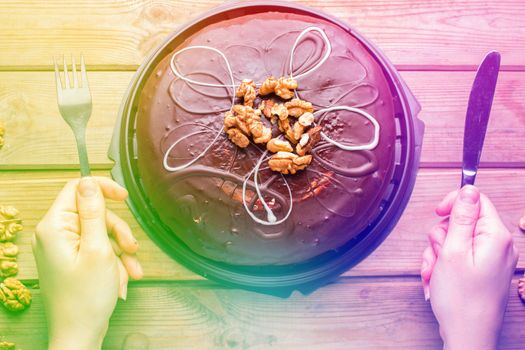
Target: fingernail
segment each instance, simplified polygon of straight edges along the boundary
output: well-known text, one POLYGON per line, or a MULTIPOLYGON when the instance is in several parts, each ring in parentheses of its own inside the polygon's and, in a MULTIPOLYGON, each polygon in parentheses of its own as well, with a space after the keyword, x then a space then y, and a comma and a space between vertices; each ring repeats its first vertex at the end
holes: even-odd
POLYGON ((427 285, 425 286, 424 287, 424 295, 425 301, 429 301, 430 299, 430 293, 429 286, 427 285))
POLYGON ((137 272, 139 276, 139 278, 142 278, 143 274, 143 270, 141 265, 137 260, 136 262, 136 266, 137 272))
POLYGON ((79 192, 82 197, 91 197, 95 195, 97 191, 97 184, 93 178, 89 177, 85 177, 80 180, 79 187, 79 192))
POLYGON ((125 301, 126 301, 127 297, 127 283, 125 283, 121 285, 121 299, 125 301))
POLYGON ((459 196, 461 201, 468 204, 476 204, 479 200, 480 194, 479 196, 479 191, 475 186, 469 185, 467 185, 462 188, 460 192, 460 196, 459 196))

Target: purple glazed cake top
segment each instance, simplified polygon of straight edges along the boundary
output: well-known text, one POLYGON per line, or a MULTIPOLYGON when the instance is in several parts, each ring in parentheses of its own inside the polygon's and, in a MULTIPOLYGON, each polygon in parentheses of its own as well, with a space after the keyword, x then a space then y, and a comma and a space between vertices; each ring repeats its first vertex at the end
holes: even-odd
MULTIPOLYGON (((327 60, 314 71, 297 80, 299 97, 312 103, 317 110, 335 105, 357 107, 373 116, 380 126, 379 143, 373 150, 347 151, 321 140, 314 149, 312 164, 296 174, 283 176, 270 170, 264 163, 258 173, 258 181, 264 198, 277 218, 284 218, 292 203, 290 215, 279 225, 261 225, 250 217, 243 203, 243 183, 260 158, 264 147, 253 144, 242 150, 230 142, 224 132, 214 141, 223 124, 223 113, 231 108, 232 100, 232 87, 212 87, 192 84, 176 77, 170 67, 171 54, 161 61, 145 84, 140 100, 136 124, 139 170, 145 191, 163 223, 193 251, 207 258, 236 265, 278 265, 302 262, 330 250, 336 250, 354 237, 376 217, 382 197, 391 179, 394 160, 395 127, 391 92, 381 67, 357 39, 337 25, 315 18, 291 13, 269 12, 264 14, 248 15, 212 24, 190 36, 176 51, 189 46, 205 46, 217 49, 227 58, 236 84, 247 77, 259 84, 269 76, 289 76, 290 52, 299 34, 306 28, 314 26, 323 30, 331 44, 331 53, 327 60), (211 144, 210 148, 192 164, 179 171, 168 171, 163 165, 164 156, 172 166, 187 163, 203 152, 211 144), (291 204, 287 184, 293 194, 291 204)), ((216 52, 198 48, 180 53, 175 60, 178 71, 191 79, 214 84, 231 84, 225 60, 216 52)), ((374 136, 374 126, 362 115, 346 111, 328 112, 318 120, 326 135, 345 144, 366 145, 374 136)), ((296 47, 293 60, 293 74, 298 75, 316 65, 326 51, 326 44, 317 33, 306 34, 296 47)), ((247 183, 245 198, 256 217, 264 218, 266 214, 255 192, 252 178, 247 183)))

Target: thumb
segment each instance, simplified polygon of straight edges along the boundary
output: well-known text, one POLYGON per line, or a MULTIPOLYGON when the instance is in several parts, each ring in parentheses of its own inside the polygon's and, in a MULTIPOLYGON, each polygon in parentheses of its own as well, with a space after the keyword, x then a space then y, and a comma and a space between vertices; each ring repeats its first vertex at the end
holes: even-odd
POLYGON ((79 216, 81 237, 81 249, 96 250, 109 243, 108 240, 105 218, 105 201, 97 181, 91 177, 84 177, 79 182, 77 194, 77 207, 79 216))
POLYGON ((455 250, 462 250, 466 247, 471 247, 471 246, 476 224, 478 220, 480 212, 480 192, 475 186, 467 185, 461 189, 454 203, 451 211, 447 236, 443 248, 446 249, 452 248, 455 250))

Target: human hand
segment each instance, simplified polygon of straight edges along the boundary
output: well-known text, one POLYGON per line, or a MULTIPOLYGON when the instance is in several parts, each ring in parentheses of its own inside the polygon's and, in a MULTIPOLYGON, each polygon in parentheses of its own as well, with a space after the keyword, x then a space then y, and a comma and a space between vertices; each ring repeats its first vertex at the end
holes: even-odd
POLYGON ((449 193, 437 207, 436 213, 446 219, 433 227, 429 235, 430 246, 424 250, 421 272, 426 298, 430 298, 433 311, 439 323, 445 349, 496 349, 497 342, 507 302, 510 284, 518 259, 518 252, 513 243, 511 234, 502 222, 492 202, 474 186, 465 186, 461 190, 449 193))
POLYGON ((126 222, 105 208, 105 198, 121 201, 127 198, 127 191, 108 178, 89 178, 71 181, 66 184, 45 216, 37 226, 32 244, 39 275, 41 292, 48 322, 49 342, 49 349, 95 349, 100 348, 118 297, 126 299, 128 275, 135 279, 142 278, 142 270, 135 254, 138 248, 138 244, 126 222))

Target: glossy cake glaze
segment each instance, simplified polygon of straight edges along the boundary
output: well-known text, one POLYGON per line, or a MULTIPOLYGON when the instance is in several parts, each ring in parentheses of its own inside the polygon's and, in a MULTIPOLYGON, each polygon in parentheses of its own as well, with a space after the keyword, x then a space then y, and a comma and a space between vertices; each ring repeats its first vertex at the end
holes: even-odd
MULTIPOLYGON (((313 103, 316 110, 332 106, 346 106, 357 107, 373 116, 380 125, 379 143, 373 150, 345 151, 321 140, 314 149, 312 164, 296 174, 283 176, 269 170, 264 162, 258 174, 258 181, 264 198, 278 219, 285 217, 292 203, 291 215, 279 225, 261 225, 249 216, 242 199, 243 182, 254 168, 265 148, 252 144, 245 149, 237 148, 223 133, 213 142, 223 123, 223 115, 232 105, 232 87, 211 87, 191 84, 176 77, 170 67, 171 54, 162 60, 144 85, 139 105, 136 125, 138 168, 145 191, 163 223, 194 252, 210 259, 237 265, 280 265, 301 262, 338 248, 353 238, 377 216, 381 199, 391 179, 394 160, 395 127, 391 92, 380 66, 356 38, 336 25, 316 18, 290 13, 269 12, 264 14, 248 15, 212 24, 190 36, 177 50, 190 46, 207 46, 221 51, 228 60, 236 84, 246 77, 260 83, 269 76, 289 76, 290 52, 297 37, 306 28, 314 26, 323 30, 331 44, 331 55, 319 68, 298 80, 298 97, 313 103), (178 171, 168 171, 163 165, 164 156, 175 142, 166 159, 174 165, 187 163, 203 152, 213 141, 212 146, 193 164, 178 171), (287 183, 293 195, 291 204, 287 183)), ((202 49, 195 49, 179 54, 175 61, 178 71, 191 79, 214 84, 230 84, 230 77, 225 60, 217 53, 202 49)), ((335 111, 320 116, 316 120, 327 136, 346 144, 368 144, 374 135, 373 125, 359 114, 346 111, 335 111)), ((297 45, 293 58, 293 74, 298 75, 316 65, 326 51, 326 44, 318 34, 310 33, 297 45)), ((266 214, 254 191, 253 177, 247 182, 246 199, 256 216, 264 218, 266 214)), ((280 133, 274 125, 274 134, 280 133)))

